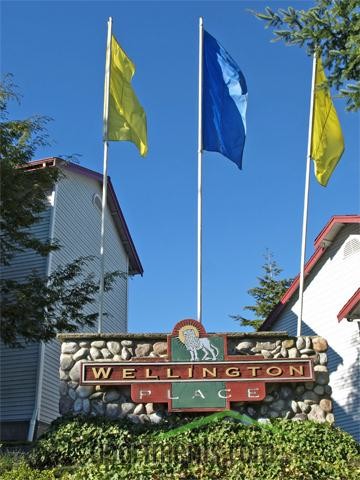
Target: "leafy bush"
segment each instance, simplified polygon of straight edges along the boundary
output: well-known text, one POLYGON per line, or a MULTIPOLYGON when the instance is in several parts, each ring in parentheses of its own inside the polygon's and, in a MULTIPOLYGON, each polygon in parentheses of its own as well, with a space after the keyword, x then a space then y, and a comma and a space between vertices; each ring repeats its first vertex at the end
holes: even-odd
POLYGON ((32 466, 45 468, 57 465, 76 465, 75 471, 63 472, 62 480, 109 480, 134 479, 155 480, 159 479, 240 480, 278 480, 279 478, 297 480, 354 480, 360 476, 359 459, 359 446, 350 435, 327 424, 318 424, 311 422, 293 422, 281 420, 273 421, 271 427, 247 426, 237 423, 225 421, 210 424, 195 430, 188 430, 176 436, 168 437, 163 434, 171 427, 167 425, 153 426, 136 425, 123 421, 112 421, 104 419, 86 419, 79 417, 59 422, 38 442, 30 456, 32 466))
POLYGON ((16 461, 12 456, 5 455, 0 457, 0 479, 3 480, 56 480, 53 470, 40 471, 40 470, 31 468, 25 461, 23 457, 21 460, 16 461))

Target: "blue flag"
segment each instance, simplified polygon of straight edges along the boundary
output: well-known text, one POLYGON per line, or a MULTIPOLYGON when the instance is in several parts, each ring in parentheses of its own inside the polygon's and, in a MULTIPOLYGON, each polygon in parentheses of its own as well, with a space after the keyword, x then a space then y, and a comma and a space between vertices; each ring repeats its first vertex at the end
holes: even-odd
POLYGON ((236 63, 221 45, 211 35, 204 31, 203 87, 203 112, 202 116, 203 150, 218 152, 230 159, 241 169, 242 165, 242 158, 246 133, 247 86, 244 76, 236 63))

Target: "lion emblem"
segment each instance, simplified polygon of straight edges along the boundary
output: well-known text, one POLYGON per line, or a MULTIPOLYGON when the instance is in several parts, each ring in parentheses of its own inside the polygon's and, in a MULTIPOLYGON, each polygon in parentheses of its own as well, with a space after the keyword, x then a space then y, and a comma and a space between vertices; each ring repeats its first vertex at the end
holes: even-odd
POLYGON ((218 348, 210 342, 209 338, 205 337, 199 337, 199 333, 195 326, 188 325, 179 330, 179 337, 180 341, 184 344, 186 348, 190 353, 191 361, 199 361, 198 354, 199 350, 203 352, 204 354, 201 360, 216 360, 219 354, 218 348))

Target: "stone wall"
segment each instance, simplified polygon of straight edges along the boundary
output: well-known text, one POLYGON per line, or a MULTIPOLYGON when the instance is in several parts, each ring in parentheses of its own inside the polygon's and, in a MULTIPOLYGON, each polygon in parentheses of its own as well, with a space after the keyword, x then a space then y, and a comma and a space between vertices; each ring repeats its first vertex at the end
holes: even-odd
MULTIPOLYGON (((167 357, 167 334, 62 334, 58 336, 62 344, 60 363, 60 402, 59 409, 61 415, 70 414, 103 415, 112 418, 122 418, 126 417, 135 422, 158 422, 167 415, 166 405, 149 403, 135 404, 130 399, 130 387, 79 386, 81 360, 108 361, 130 361, 135 357, 167 357)), ((257 419, 281 417, 294 420, 310 420, 333 423, 334 419, 332 412, 331 390, 327 365, 327 341, 320 337, 289 337, 285 332, 261 332, 249 334, 227 333, 228 355, 253 355, 254 359, 303 358, 314 358, 315 381, 304 383, 266 383, 266 398, 261 402, 251 403, 239 402, 231 404, 231 408, 257 419)))

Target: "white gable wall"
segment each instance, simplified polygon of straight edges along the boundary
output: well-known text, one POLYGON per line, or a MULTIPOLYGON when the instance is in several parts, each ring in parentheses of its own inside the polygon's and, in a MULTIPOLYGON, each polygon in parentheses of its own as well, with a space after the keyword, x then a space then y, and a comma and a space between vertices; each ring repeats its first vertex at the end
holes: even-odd
MULTIPOLYGON (((58 240, 61 246, 60 250, 54 253, 51 263, 51 272, 59 265, 64 265, 81 256, 91 255, 97 257, 89 264, 88 271, 95 273, 95 278, 99 279, 100 265, 99 258, 100 241, 101 213, 93 202, 94 193, 101 196, 101 186, 97 180, 65 169, 66 177, 59 182, 57 187, 54 232, 54 238, 58 240)), ((58 386, 60 347, 57 340, 46 345, 45 350, 45 358, 43 388, 43 392, 40 411, 40 421, 48 423, 59 415, 58 410, 59 399, 58 386)), ((104 302, 104 311, 110 315, 104 318, 103 325, 103 332, 127 332, 127 324, 128 278, 119 278, 110 292, 105 293, 104 302)), ((118 234, 112 217, 108 208, 106 212, 105 237, 105 272, 117 270, 128 273, 128 258, 118 234)), ((98 312, 98 301, 93 306, 87 307, 84 312, 89 313, 98 312)), ((96 331, 97 326, 91 328, 85 328, 81 331, 96 331)))
MULTIPOLYGON (((360 239, 360 224, 348 224, 341 229, 332 245, 328 248, 307 278, 305 287, 302 334, 307 335, 320 335, 327 339, 329 344, 328 356, 330 375, 330 384, 333 390, 334 411, 336 424, 346 430, 360 441, 360 403, 359 346, 359 322, 349 322, 345 319, 338 323, 337 314, 355 292, 360 284, 360 251, 353 248, 350 255, 345 256, 345 246, 349 240, 360 239)), ((297 293, 280 314, 279 319, 272 325, 272 330, 285 330, 294 335, 296 334, 296 325, 299 308, 297 293)))

